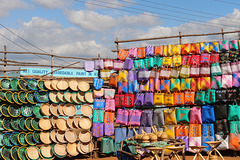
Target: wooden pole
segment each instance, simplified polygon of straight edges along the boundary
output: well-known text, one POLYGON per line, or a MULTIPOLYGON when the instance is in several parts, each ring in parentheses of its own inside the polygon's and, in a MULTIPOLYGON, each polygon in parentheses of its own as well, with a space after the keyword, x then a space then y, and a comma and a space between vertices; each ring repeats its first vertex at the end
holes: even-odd
POLYGON ((182 44, 182 41, 181 32, 179 32, 179 44, 182 44))
MULTIPOLYGON (((11 66, 26 66, 41 67, 51 67, 51 65, 39 65, 29 64, 31 65, 25 64, 14 64, 10 63, 12 64, 9 63, 6 65, 11 66)), ((84 67, 72 67, 74 66, 70 67, 72 66, 66 68, 77 69, 84 69, 84 67)), ((63 66, 54 65, 53 67, 57 68, 61 68, 63 66)), ((0 63, 0 65, 4 65, 4 63, 0 63)))
POLYGON ((60 68, 50 72, 42 76, 43 77, 53 73, 54 72, 61 70, 68 67, 72 65, 74 65, 78 63, 80 63, 80 61, 73 63, 66 66, 64 66, 60 68))
POLYGON ((7 60, 6 62, 7 58, 7 52, 6 54, 7 48, 5 44, 4 46, 4 52, 5 50, 4 57, 4 76, 6 76, 6 70, 7 60))
POLYGON ((224 34, 223 29, 221 29, 222 37, 222 41, 224 41, 224 34))
POLYGON ((119 43, 117 41, 118 41, 118 37, 116 37, 116 45, 118 51, 119 49, 119 43))
POLYGON ((51 52, 51 77, 53 77, 53 49, 51 52))

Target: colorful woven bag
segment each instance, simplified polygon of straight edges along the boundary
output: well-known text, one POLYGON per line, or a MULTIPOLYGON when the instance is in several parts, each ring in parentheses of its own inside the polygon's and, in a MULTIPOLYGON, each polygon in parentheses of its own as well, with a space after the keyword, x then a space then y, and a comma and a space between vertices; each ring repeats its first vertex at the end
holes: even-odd
POLYGON ((171 81, 170 90, 171 92, 180 91, 180 86, 181 82, 180 84, 180 79, 175 79, 171 78, 170 81, 171 81))
POLYGON ((221 89, 222 86, 221 83, 222 85, 221 81, 222 83, 221 76, 211 76, 211 88, 216 89, 221 89))
POLYGON ((207 90, 211 88, 211 78, 209 77, 201 77, 200 82, 200 86, 202 90, 207 90))
POLYGON ((191 80, 191 78, 189 78, 183 79, 182 77, 181 82, 181 91, 190 90, 191 80))

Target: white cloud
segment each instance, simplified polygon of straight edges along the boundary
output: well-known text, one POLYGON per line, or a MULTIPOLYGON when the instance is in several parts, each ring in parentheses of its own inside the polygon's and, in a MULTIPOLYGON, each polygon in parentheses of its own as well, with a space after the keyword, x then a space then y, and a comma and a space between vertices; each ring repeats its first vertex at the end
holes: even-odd
POLYGON ((68 0, 32 0, 32 1, 41 6, 49 9, 60 8, 65 8, 67 6, 71 4, 72 3, 68 0))
POLYGON ((0 9, 0 17, 8 16, 11 10, 21 9, 23 8, 27 8, 28 6, 29 5, 22 0, 1 0, 0 9))
MULTIPOLYGON (((86 5, 87 9, 93 9, 91 10, 102 8, 108 8, 106 7, 115 8, 121 8, 125 6, 127 4, 122 2, 125 0, 122 1, 118 0, 110 0, 112 1, 106 0, 101 0, 101 2, 94 0, 88 0, 85 3, 85 7, 86 5), (102 7, 103 6, 105 7, 102 7)), ((126 0, 129 2, 135 2, 132 0, 126 0)), ((129 4, 128 5, 129 7, 129 4)))

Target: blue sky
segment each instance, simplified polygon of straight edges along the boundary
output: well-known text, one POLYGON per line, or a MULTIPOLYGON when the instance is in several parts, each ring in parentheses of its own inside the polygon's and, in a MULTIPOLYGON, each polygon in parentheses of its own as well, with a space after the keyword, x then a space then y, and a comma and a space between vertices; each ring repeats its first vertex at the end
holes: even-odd
MULTIPOLYGON (((18 35, 36 46, 49 53, 53 50, 54 54, 84 57, 96 57, 99 52, 103 58, 108 56, 115 57, 116 54, 112 53, 110 49, 115 49, 114 41, 117 36, 119 40, 128 39, 162 36, 169 36, 178 34, 179 31, 183 34, 200 33, 218 32, 222 27, 225 31, 230 30, 238 30, 240 27, 240 10, 239 12, 240 3, 233 0, 203 0, 199 1, 187 0, 167 0, 169 1, 157 0, 86 0, 1 0, 0 13, 0 23, 5 26, 18 35), (91 3, 98 4, 93 6, 91 3), (97 5, 103 5, 103 8, 97 5)), ((43 52, 26 43, 4 28, 0 28, 0 33, 29 51, 38 52, 43 52)), ((122 48, 128 47, 149 45, 178 43, 178 40, 168 40, 141 42, 137 43, 121 44, 122 48)), ((7 44, 8 50, 15 51, 24 51, 24 49, 20 48, 2 36, 0 34, 0 47, 7 44)), ((213 36, 211 37, 187 38, 183 40, 186 43, 198 41, 220 40, 220 36, 213 36)), ((40 60, 44 63, 48 62, 38 57, 28 58, 23 58, 27 60, 40 60)), ((234 39, 238 38, 236 34, 225 37, 229 39, 234 39)))

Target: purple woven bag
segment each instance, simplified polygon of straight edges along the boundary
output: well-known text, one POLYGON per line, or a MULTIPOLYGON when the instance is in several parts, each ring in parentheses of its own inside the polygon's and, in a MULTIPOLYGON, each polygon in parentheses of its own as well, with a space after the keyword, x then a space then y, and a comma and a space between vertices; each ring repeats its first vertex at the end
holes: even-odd
POLYGON ((124 69, 127 70, 131 70, 133 66, 133 60, 131 59, 126 59, 124 63, 124 69))
POLYGON ((153 106, 153 93, 152 92, 148 92, 146 93, 145 94, 144 105, 149 106, 153 106))
POLYGON ((135 106, 143 106, 144 104, 144 94, 142 93, 137 93, 135 97, 135 106))
POLYGON ((110 136, 114 135, 114 123, 106 122, 108 123, 104 123, 104 133, 106 136, 110 136))
POLYGON ((147 133, 151 133, 152 132, 152 128, 151 127, 141 126, 139 128, 139 133, 137 134, 142 134, 142 130, 147 133))
POLYGON ((117 112, 116 123, 126 125, 128 124, 128 119, 129 111, 124 109, 118 109, 117 112))
POLYGON ((177 137, 176 135, 176 139, 182 139, 183 141, 184 143, 185 141, 185 150, 188 151, 189 149, 189 137, 187 136, 181 136, 177 137))
POLYGON ((128 125, 133 125, 140 126, 140 122, 142 111, 140 110, 129 110, 129 119, 128 117, 129 120, 128 125))
POLYGON ((138 75, 138 81, 143 81, 148 80, 150 75, 150 71, 146 68, 141 68, 140 70, 139 68, 138 75))
POLYGON ((94 138, 95 137, 102 137, 103 135, 103 124, 105 123, 97 123, 93 122, 93 126, 92 130, 94 138))
POLYGON ((94 66, 95 70, 100 70, 104 69, 104 67, 103 60, 101 59, 99 60, 95 60, 94 62, 94 66))
POLYGON ((149 110, 145 110, 142 112, 141 121, 141 125, 146 126, 152 126, 153 124, 153 111, 149 110))
POLYGON ((84 69, 86 72, 90 72, 94 71, 94 61, 84 61, 84 69))
POLYGON ((235 87, 240 87, 240 73, 233 73, 232 78, 232 86, 235 87))
POLYGON ((154 50, 154 46, 146 46, 146 56, 154 56, 154 52, 155 54, 154 50))

